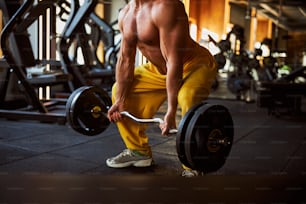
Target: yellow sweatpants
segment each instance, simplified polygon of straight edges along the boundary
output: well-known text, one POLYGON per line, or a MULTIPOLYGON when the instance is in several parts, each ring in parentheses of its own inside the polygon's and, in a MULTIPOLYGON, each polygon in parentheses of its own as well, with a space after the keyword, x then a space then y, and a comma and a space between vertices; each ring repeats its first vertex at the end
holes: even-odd
MULTIPOLYGON (((166 75, 160 74, 155 66, 150 63, 145 64, 135 68, 135 73, 134 80, 131 92, 126 101, 126 110, 137 117, 142 118, 152 118, 165 101, 167 96, 166 87, 166 75)), ((212 83, 215 79, 216 73, 216 68, 214 58, 208 53, 204 58, 203 55, 184 64, 183 79, 183 83, 178 95, 178 104, 181 109, 182 116, 194 105, 199 103, 208 97, 212 83)), ((152 155, 151 150, 146 132, 147 124, 139 124, 125 117, 123 121, 117 122, 117 126, 121 136, 127 148, 132 150, 136 150, 147 155, 152 155)), ((116 83, 115 83, 112 90, 112 100, 115 100, 116 87, 116 83)))

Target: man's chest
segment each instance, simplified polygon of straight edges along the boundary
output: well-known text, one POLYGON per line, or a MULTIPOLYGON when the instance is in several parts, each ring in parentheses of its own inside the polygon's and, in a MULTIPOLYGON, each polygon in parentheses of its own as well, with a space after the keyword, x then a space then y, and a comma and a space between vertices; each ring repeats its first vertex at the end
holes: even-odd
POLYGON ((131 13, 127 16, 123 22, 123 28, 125 36, 129 38, 137 41, 137 43, 151 45, 155 44, 159 42, 159 36, 157 27, 154 25, 152 20, 149 14, 145 12, 139 12, 135 13, 131 13))

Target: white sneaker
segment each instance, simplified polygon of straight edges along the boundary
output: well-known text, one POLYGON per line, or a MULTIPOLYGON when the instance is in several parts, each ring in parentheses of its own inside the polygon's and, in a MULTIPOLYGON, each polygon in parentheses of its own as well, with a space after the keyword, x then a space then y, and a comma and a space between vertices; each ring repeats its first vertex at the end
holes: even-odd
POLYGON ((125 150, 116 156, 108 159, 106 161, 107 166, 113 168, 122 168, 131 166, 140 167, 148 167, 152 165, 152 157, 147 155, 143 155, 137 151, 134 151, 129 149, 125 149, 125 150))
POLYGON ((202 172, 200 172, 196 170, 189 169, 185 169, 182 173, 182 176, 187 178, 194 177, 201 175, 202 175, 202 172))

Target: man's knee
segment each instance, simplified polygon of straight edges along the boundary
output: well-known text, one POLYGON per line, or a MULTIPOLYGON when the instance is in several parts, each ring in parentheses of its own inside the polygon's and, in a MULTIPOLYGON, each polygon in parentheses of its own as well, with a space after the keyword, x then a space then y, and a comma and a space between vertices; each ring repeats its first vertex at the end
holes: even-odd
POLYGON ((190 108, 194 105, 199 103, 208 98, 209 92, 207 89, 192 89, 188 88, 190 89, 181 90, 179 93, 178 98, 178 102, 182 110, 183 114, 190 108))

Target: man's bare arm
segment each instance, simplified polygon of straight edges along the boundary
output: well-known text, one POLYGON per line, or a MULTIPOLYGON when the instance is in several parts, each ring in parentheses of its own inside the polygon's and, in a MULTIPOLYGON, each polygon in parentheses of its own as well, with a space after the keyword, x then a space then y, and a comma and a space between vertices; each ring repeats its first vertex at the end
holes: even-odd
POLYGON ((116 102, 125 102, 125 100, 128 94, 129 90, 134 78, 134 68, 135 60, 136 46, 131 46, 129 42, 128 44, 124 38, 123 37, 121 45, 121 49, 119 53, 118 61, 116 67, 116 77, 117 87, 116 98, 116 102))
MULTIPOLYGON (((167 129, 174 128, 175 124, 175 116, 177 108, 177 97, 182 81, 183 63, 183 59, 185 55, 188 43, 189 37, 189 28, 188 19, 185 13, 184 7, 182 3, 178 1, 165 0, 158 4, 152 11, 153 20, 159 30, 160 36, 160 45, 161 51, 166 61, 167 71, 167 81, 166 81, 168 101, 168 108, 167 112, 165 116, 165 122, 170 124, 165 124, 167 129), (165 13, 168 15, 160 15, 165 13)), ((164 130, 163 132, 164 134, 169 130, 164 130)))
POLYGON ((108 112, 108 116, 111 121, 117 121, 122 118, 120 112, 125 110, 125 101, 129 93, 134 77, 134 67, 136 51, 136 38, 130 38, 131 34, 124 30, 122 24, 124 20, 126 14, 124 9, 119 16, 119 27, 121 31, 122 35, 121 44, 118 59, 116 66, 116 80, 117 86, 116 95, 116 99, 113 104, 113 105, 108 112))

